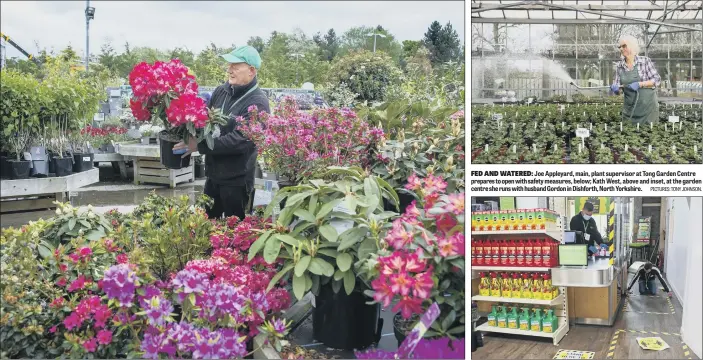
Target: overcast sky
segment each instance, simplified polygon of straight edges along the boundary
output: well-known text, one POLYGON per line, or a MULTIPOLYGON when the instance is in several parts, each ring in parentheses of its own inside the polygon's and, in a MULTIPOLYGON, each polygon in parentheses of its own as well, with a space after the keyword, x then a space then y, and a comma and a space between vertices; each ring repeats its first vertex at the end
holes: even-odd
MULTIPOLYGON (((90 22, 90 50, 92 54, 98 53, 102 44, 110 41, 115 49, 121 52, 126 41, 132 46, 146 46, 167 49, 185 47, 197 53, 213 41, 217 46, 244 45, 251 36, 260 36, 267 40, 272 31, 291 32, 299 26, 308 36, 334 28, 339 37, 350 27, 383 25, 400 41, 421 39, 432 21, 436 20, 443 24, 451 22, 463 43, 465 36, 465 10, 463 1, 359 1, 355 2, 333 1, 248 1, 235 2, 212 1, 91 1, 91 6, 95 8, 95 19, 90 22)), ((85 50, 85 1, 4 1, 0 2, 0 30, 27 51, 36 54, 35 40, 43 48, 61 50, 69 44, 81 55, 85 50)), ((7 58, 23 56, 11 46, 7 46, 7 58)))

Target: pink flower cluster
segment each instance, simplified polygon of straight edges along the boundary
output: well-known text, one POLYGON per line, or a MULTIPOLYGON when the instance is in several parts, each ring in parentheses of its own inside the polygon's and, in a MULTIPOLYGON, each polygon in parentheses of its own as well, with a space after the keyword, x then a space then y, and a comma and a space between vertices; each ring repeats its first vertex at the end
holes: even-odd
POLYGON ((130 268, 128 264, 119 264, 112 266, 105 272, 102 285, 102 289, 109 298, 113 299, 117 299, 121 306, 131 307, 136 288, 137 277, 135 272, 130 268))
POLYGON ((207 328, 198 328, 186 322, 169 324, 164 332, 153 331, 146 333, 141 344, 141 349, 144 353, 144 358, 158 359, 160 354, 164 354, 174 359, 177 351, 182 355, 192 354, 192 358, 203 359, 226 359, 243 358, 247 354, 246 344, 241 334, 233 329, 223 329, 211 330, 207 328))
POLYGON ((198 97, 198 87, 194 76, 188 74, 188 68, 175 58, 167 63, 158 61, 153 65, 143 62, 135 66, 129 76, 129 80, 133 93, 133 97, 130 101, 130 107, 135 118, 140 121, 146 121, 151 119, 153 113, 160 114, 163 109, 166 113, 168 122, 171 126, 178 127, 190 122, 198 128, 204 127, 208 118, 208 114, 205 102, 198 97), (172 99, 166 108, 166 97, 172 99))
POLYGON ((372 284, 374 300, 386 307, 395 299, 399 300, 393 311, 400 311, 405 319, 422 312, 422 303, 431 298, 435 282, 442 280, 446 267, 444 262, 465 256, 465 237, 457 219, 465 217, 464 193, 445 195, 447 184, 441 178, 431 175, 422 179, 413 174, 408 180, 407 189, 416 192, 425 206, 418 208, 415 200, 408 206, 404 214, 393 222, 392 227, 387 233, 384 239, 389 245, 390 255, 377 257, 379 274, 372 284))
POLYGON ((72 330, 81 327, 83 323, 87 321, 90 322, 91 318, 95 321, 94 326, 97 329, 102 329, 106 327, 106 322, 112 317, 112 313, 108 306, 103 304, 98 296, 89 296, 91 297, 84 298, 70 315, 64 319, 64 324, 67 330, 72 330))
MULTIPOLYGON (((369 145, 377 142, 384 137, 382 129, 371 128, 350 109, 318 109, 310 113, 298 111, 295 102, 291 97, 282 101, 273 115, 261 114, 261 121, 251 121, 242 125, 241 131, 256 144, 260 153, 267 153, 271 162, 270 166, 271 170, 283 175, 296 182, 310 177, 329 166, 367 166, 370 162, 369 145)), ((258 119, 259 113, 251 117, 258 119)))

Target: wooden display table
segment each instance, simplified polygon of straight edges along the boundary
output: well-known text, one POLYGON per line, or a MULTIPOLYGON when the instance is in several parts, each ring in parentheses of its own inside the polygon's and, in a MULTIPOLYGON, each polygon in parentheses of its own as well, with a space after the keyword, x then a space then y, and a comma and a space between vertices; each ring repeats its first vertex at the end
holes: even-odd
POLYGON ((125 157, 118 153, 94 153, 94 163, 109 162, 113 164, 113 170, 115 165, 119 168, 120 176, 124 181, 128 177, 126 168, 125 157))
POLYGON ((69 192, 88 185, 99 182, 99 170, 95 168, 90 170, 62 177, 33 178, 16 180, 3 180, 0 182, 1 186, 1 213, 31 211, 51 209, 56 208, 54 201, 66 201, 69 197, 69 192))
POLYGON ((168 185, 173 189, 177 184, 194 181, 193 156, 199 156, 198 151, 192 154, 189 166, 179 169, 169 169, 163 166, 160 161, 160 145, 125 144, 120 147, 119 152, 123 157, 132 159, 134 164, 134 183, 138 185, 141 183, 152 183, 168 185))

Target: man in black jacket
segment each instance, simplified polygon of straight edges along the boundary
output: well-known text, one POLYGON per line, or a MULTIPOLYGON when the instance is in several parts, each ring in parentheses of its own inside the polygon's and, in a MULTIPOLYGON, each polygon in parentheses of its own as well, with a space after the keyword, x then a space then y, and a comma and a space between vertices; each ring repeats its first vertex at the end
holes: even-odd
POLYGON ((585 202, 582 210, 570 220, 570 230, 575 231, 581 231, 584 235, 584 237, 588 245, 589 252, 592 254, 597 252, 599 246, 607 248, 607 246, 604 242, 597 228, 595 220, 591 217, 594 209, 593 204, 589 202, 585 202))
POLYGON ((269 101, 263 91, 258 87, 256 75, 261 65, 261 59, 256 49, 250 46, 243 46, 221 56, 229 63, 228 72, 228 81, 214 89, 207 106, 221 109, 229 118, 228 124, 222 128, 220 136, 214 139, 214 148, 210 149, 204 140, 199 145, 193 137, 186 145, 182 142, 174 146, 173 150, 188 149, 184 156, 196 151, 207 157, 205 163, 207 180, 203 192, 214 199, 214 206, 207 211, 209 218, 216 218, 234 216, 244 220, 246 209, 253 197, 255 172, 257 165, 257 147, 238 130, 236 118, 241 116, 248 120, 248 108, 253 105, 257 107, 258 111, 270 113, 269 101))
POLYGON ((649 262, 647 262, 639 268, 636 275, 632 280, 628 288, 628 292, 637 280, 639 279, 639 291, 641 295, 656 295, 657 286, 655 282, 655 277, 657 277, 670 298, 672 294, 661 274, 660 271, 649 262))

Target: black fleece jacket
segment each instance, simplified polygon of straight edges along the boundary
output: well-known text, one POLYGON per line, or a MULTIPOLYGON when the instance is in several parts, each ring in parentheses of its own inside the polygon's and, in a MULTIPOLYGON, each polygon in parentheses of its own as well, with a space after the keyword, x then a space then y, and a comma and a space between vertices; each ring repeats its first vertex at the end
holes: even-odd
POLYGON ((636 281, 644 282, 646 283, 655 278, 658 278, 664 289, 667 293, 671 291, 670 290, 666 282, 661 275, 660 271, 656 268, 654 266, 648 274, 645 270, 643 265, 638 270, 637 274, 632 280, 629 286, 628 285, 628 290, 630 290, 636 281))
POLYGON ((242 116, 247 122, 249 118, 248 109, 251 105, 255 105, 259 112, 270 112, 269 100, 261 89, 254 90, 236 104, 234 103, 243 96, 258 83, 255 77, 250 84, 239 86, 235 86, 225 83, 216 88, 208 102, 208 107, 222 108, 225 114, 229 116, 228 124, 221 128, 220 136, 214 139, 214 146, 211 150, 205 141, 198 143, 198 153, 206 155, 205 167, 207 179, 219 185, 234 186, 245 186, 249 189, 253 189, 257 155, 257 149, 254 143, 245 137, 238 129, 237 117, 242 116))

